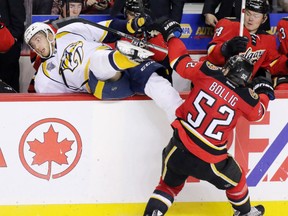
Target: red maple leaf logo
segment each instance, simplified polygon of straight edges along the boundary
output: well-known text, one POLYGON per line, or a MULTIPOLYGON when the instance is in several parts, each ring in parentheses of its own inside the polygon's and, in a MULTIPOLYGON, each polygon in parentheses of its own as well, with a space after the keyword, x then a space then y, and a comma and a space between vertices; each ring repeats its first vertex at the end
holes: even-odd
POLYGON ((64 164, 68 164, 67 158, 68 157, 64 154, 71 150, 71 146, 74 142, 75 141, 70 141, 65 138, 65 139, 60 142, 58 142, 58 132, 55 132, 55 131, 52 125, 51 124, 46 134, 44 131, 44 141, 42 144, 39 140, 35 139, 34 141, 28 141, 28 143, 30 147, 30 151, 34 153, 36 154, 34 155, 32 165, 36 165, 34 164, 40 165, 48 161, 49 173, 51 172, 51 166, 52 160, 60 165, 64 164))

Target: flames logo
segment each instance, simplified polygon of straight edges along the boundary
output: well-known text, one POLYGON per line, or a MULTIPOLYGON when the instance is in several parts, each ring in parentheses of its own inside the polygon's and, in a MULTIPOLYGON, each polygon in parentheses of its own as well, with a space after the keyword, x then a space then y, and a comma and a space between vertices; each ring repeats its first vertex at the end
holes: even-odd
POLYGON ((63 54, 61 58, 60 69, 60 73, 67 72, 65 71, 73 72, 77 66, 82 64, 84 56, 83 46, 83 42, 82 41, 78 41, 67 46, 65 50, 64 49, 63 54))
POLYGON ((250 47, 244 52, 246 53, 241 53, 239 54, 249 60, 254 64, 263 56, 266 50, 262 49, 264 50, 258 50, 253 52, 251 47, 250 47))

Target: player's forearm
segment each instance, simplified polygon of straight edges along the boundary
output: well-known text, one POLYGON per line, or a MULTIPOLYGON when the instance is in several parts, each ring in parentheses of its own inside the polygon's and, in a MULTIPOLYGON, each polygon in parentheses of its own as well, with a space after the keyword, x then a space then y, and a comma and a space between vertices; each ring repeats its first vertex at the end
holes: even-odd
POLYGON ((171 38, 168 42, 168 53, 170 64, 174 62, 180 57, 186 55, 188 55, 188 52, 186 47, 182 41, 180 39, 176 38, 171 38))
POLYGON ((221 50, 221 46, 222 48, 223 43, 217 43, 219 44, 214 44, 209 46, 208 51, 207 60, 211 62, 216 65, 224 65, 225 63, 225 58, 222 53, 221 50))
POLYGON ((264 118, 267 108, 268 110, 269 101, 269 97, 265 94, 259 94, 259 101, 257 105, 245 115, 244 116, 247 120, 252 121, 260 121, 264 118))

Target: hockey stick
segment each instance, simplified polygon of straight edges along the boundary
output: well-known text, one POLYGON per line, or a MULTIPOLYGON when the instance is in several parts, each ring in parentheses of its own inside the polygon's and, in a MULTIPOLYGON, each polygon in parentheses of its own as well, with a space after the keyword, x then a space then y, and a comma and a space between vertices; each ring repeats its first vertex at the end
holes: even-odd
POLYGON ((128 39, 132 41, 132 44, 136 45, 140 47, 146 47, 144 46, 160 51, 164 53, 168 53, 168 50, 164 48, 154 44, 150 43, 145 40, 142 40, 133 36, 114 29, 99 24, 82 18, 76 17, 66 17, 68 18, 59 19, 52 22, 53 27, 54 27, 57 29, 72 23, 79 22, 86 24, 88 24, 103 30, 106 31, 110 32, 117 35, 128 39))
POLYGON ((242 38, 243 34, 244 26, 244 22, 245 10, 246 0, 242 0, 241 10, 240 21, 240 25, 239 36, 241 36, 242 38))

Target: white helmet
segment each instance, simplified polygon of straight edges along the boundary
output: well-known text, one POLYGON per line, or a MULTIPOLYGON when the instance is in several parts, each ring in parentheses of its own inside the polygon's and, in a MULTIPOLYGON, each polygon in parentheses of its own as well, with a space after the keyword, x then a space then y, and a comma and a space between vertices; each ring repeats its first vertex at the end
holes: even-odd
POLYGON ((38 54, 43 58, 48 58, 52 56, 52 42, 54 41, 55 35, 54 31, 52 29, 49 25, 42 22, 36 22, 32 24, 26 29, 26 30, 24 34, 24 39, 25 41, 29 46, 32 49, 36 52, 33 47, 29 43, 32 37, 36 34, 41 31, 45 33, 48 41, 49 43, 50 53, 48 57, 43 57, 41 54, 37 53, 38 54), (49 31, 53 36, 53 41, 49 40, 48 35, 49 31))

